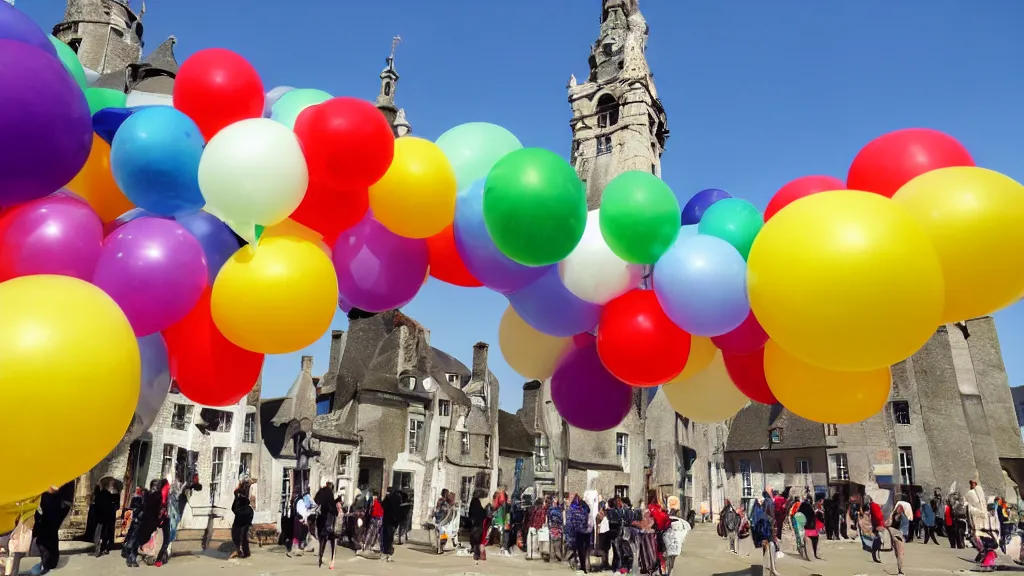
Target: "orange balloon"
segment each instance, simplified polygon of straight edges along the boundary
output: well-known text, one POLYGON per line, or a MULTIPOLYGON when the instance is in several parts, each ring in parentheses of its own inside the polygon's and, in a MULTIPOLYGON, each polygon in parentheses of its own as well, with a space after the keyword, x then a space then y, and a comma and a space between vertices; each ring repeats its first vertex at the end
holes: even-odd
POLYGON ((101 219, 104 224, 111 222, 129 210, 135 207, 124 195, 117 186, 112 175, 110 164, 110 146, 101 138, 93 133, 93 141, 90 155, 84 166, 66 188, 82 197, 91 206, 101 219))

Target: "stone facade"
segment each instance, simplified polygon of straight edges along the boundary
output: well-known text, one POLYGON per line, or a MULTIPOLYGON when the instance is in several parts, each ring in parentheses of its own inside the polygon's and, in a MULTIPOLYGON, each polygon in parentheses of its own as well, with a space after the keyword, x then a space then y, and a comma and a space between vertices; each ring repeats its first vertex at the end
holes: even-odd
MULTIPOLYGON (((892 367, 893 384, 890 400, 881 413, 854 425, 818 425, 787 413, 760 420, 752 415, 778 410, 773 407, 751 404, 734 419, 727 447, 730 479, 729 497, 742 498, 744 485, 752 483, 758 491, 762 484, 800 489, 810 483, 821 492, 826 484, 838 494, 862 493, 890 495, 906 491, 948 491, 954 484, 962 490, 971 479, 977 480, 989 496, 1001 495, 1015 502, 1019 495, 1017 486, 1024 478, 1024 450, 1013 397, 1010 390, 993 321, 989 316, 939 327, 930 340, 914 356, 892 367), (801 458, 805 462, 797 472, 806 472, 810 482, 788 474, 766 478, 760 474, 759 461, 792 446, 792 459, 801 458), (766 445, 753 447, 747 439, 751 434, 762 437, 766 445), (772 442, 774 435, 781 435, 781 442, 772 442)), ((783 461, 782 472, 790 472, 789 463, 783 461)), ((843 401, 841 390, 835 401, 843 401)))
POLYGON ((137 63, 141 58, 144 45, 141 13, 137 16, 126 1, 112 0, 68 0, 63 21, 53 28, 53 35, 76 51, 84 67, 102 74, 123 72, 129 64, 137 63))
POLYGON ((474 490, 494 491, 507 467, 500 464, 532 450, 528 437, 512 416, 497 409, 499 383, 487 366, 488 344, 474 345, 472 369, 429 344, 429 331, 397 310, 372 315, 355 309, 349 314, 349 330, 332 332, 331 364, 323 378, 311 378, 305 362, 287 398, 262 400, 260 407, 264 445, 261 473, 270 477, 269 490, 261 493, 257 508, 267 522, 280 516, 282 503, 305 489, 314 491, 331 479, 350 501, 357 490, 379 493, 393 487, 409 488, 414 498, 411 523, 415 528, 425 522, 443 487, 458 492, 460 503, 466 507, 474 490), (312 424, 306 472, 293 446, 305 431, 295 422, 312 417, 312 424), (316 406, 303 414, 289 409, 287 404, 302 395, 316 396, 316 406), (501 449, 499 434, 503 428, 513 443, 501 449))

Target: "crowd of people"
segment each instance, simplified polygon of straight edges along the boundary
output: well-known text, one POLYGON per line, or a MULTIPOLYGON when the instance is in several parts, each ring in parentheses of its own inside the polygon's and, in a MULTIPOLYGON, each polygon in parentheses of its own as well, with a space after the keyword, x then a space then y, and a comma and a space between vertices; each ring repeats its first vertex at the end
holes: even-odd
POLYGON ((412 501, 408 490, 396 487, 389 489, 383 499, 375 490, 364 488, 357 493, 351 504, 347 504, 342 495, 337 495, 332 481, 327 483, 312 496, 308 491, 295 497, 282 516, 279 543, 284 545, 289 557, 317 552, 318 566, 323 566, 325 554, 329 551, 328 568, 334 570, 337 545, 347 545, 357 552, 378 550, 383 561, 393 561, 394 547, 406 537, 412 501))
MULTIPOLYGON (((998 497, 988 500, 977 482, 972 481, 965 496, 954 490, 943 497, 938 488, 927 501, 920 493, 898 496, 889 514, 884 514, 882 506, 868 495, 855 495, 848 499, 832 498, 813 499, 809 493, 799 497, 767 488, 760 499, 751 499, 746 506, 735 506, 727 499, 718 524, 718 534, 728 540, 730 553, 739 553, 741 543, 749 537, 754 550, 761 549, 771 576, 779 576, 775 560, 785 556, 781 549, 784 531, 792 536, 797 556, 806 561, 820 560, 819 539, 823 533, 828 540, 857 540, 875 563, 883 563, 881 552, 893 551, 898 576, 903 575, 905 546, 916 539, 925 544, 939 545, 939 537, 947 538, 950 548, 964 549, 971 545, 977 552, 975 561, 985 568, 994 567, 998 550, 1005 554, 1013 536, 1024 531, 1024 522, 1015 506, 998 497)), ((1024 546, 1013 562, 1024 566, 1024 546)))
MULTIPOLYGON (((670 497, 663 503, 656 490, 649 491, 645 507, 634 507, 628 498, 613 497, 606 500, 594 491, 563 494, 562 498, 547 496, 543 498, 510 498, 503 487, 490 496, 480 490, 474 494, 469 504, 467 522, 470 552, 476 562, 486 561, 488 548, 494 549, 501 555, 513 555, 518 550, 525 554, 525 559, 567 564, 570 568, 585 573, 608 571, 619 574, 670 575, 691 526, 681 515, 678 497, 670 497)), ((459 521, 454 494, 445 490, 435 506, 431 527, 437 535, 436 553, 463 547, 459 539, 459 521)))

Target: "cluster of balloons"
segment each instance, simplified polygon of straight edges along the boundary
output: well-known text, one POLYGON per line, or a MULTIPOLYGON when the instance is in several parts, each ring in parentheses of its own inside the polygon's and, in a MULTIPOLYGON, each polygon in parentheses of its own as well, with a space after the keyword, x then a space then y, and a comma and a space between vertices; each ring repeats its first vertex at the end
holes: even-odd
MULTIPOLYGON (((544 203, 541 212, 559 213, 563 225, 555 235, 553 223, 534 218, 524 227, 521 213, 501 212, 486 224, 499 251, 539 276, 524 287, 506 286, 511 305, 501 321, 500 344, 508 363, 526 378, 551 379, 552 400, 567 423, 584 429, 603 430, 617 426, 631 409, 631 387, 661 387, 675 411, 699 423, 727 420, 749 401, 781 405, 798 415, 816 422, 844 424, 863 420, 881 411, 891 392, 890 367, 917 352, 942 324, 990 314, 1024 297, 1024 239, 1015 231, 1024 225, 1024 186, 1003 174, 975 166, 969 152, 952 137, 931 129, 905 129, 886 134, 869 143, 856 155, 846 180, 816 174, 796 179, 778 190, 764 211, 717 188, 698 192, 680 210, 667 186, 645 172, 626 172, 607 184, 599 209, 590 212, 582 229, 550 200, 560 189, 560 201, 579 208, 579 197, 552 180, 533 179, 544 192, 510 201, 495 193, 496 202, 544 203), (844 391, 844 402, 821 402, 822 386, 844 391), (639 286, 643 265, 651 265, 651 289, 639 286), (562 255, 556 266, 543 272, 535 268, 562 255), (522 233, 517 244, 507 238, 522 233)), ((490 181, 504 160, 492 170, 484 189, 484 215, 493 209, 490 181)))

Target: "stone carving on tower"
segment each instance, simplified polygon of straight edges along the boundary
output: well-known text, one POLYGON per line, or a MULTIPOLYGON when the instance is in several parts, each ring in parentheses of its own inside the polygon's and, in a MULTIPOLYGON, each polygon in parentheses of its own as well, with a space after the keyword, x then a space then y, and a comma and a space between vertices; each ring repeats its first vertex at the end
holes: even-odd
POLYGON ((392 42, 391 51, 386 60, 387 65, 380 75, 381 82, 379 94, 377 95, 375 103, 391 124, 396 138, 404 136, 411 132, 411 126, 406 118, 404 109, 398 108, 395 103, 395 93, 399 77, 394 65, 395 51, 401 40, 401 36, 395 36, 392 42))
POLYGON ((571 158, 579 176, 586 186, 589 210, 598 208, 604 186, 618 174, 630 170, 648 171, 661 177, 660 158, 669 134, 665 111, 657 95, 653 77, 644 55, 649 29, 636 0, 603 0, 600 35, 592 47, 589 61, 590 73, 586 82, 578 84, 572 76, 568 86, 568 100, 574 113, 571 122, 573 134, 571 158))

